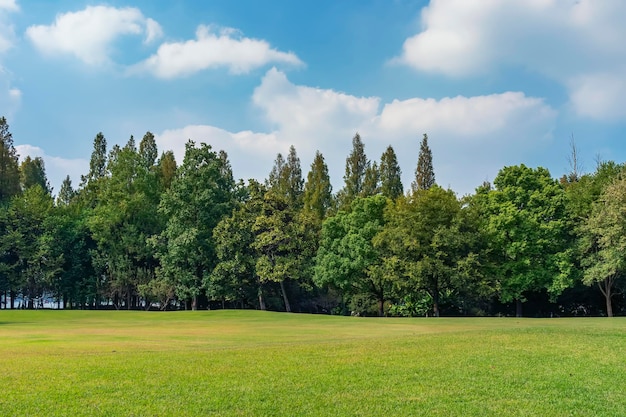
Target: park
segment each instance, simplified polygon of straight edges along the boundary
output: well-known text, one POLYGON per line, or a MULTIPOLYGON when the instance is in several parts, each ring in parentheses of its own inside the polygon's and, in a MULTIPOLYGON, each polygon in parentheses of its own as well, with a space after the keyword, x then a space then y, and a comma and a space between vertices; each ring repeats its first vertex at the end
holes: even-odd
POLYGON ((0 404, 3 415, 90 416, 369 416, 373 415, 452 416, 619 416, 626 410, 626 393, 622 388, 626 380, 624 318, 585 318, 368 318, 236 310, 164 312, 15 310, 0 313, 0 378, 3 388, 0 404))

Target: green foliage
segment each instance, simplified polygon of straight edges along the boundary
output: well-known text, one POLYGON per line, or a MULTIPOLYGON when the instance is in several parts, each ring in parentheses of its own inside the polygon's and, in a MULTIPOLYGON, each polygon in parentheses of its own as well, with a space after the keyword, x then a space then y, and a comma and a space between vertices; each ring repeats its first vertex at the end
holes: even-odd
POLYGON ((563 189, 544 168, 534 169, 522 165, 503 168, 494 181, 496 189, 485 192, 482 199, 483 209, 486 216, 485 231, 490 237, 491 248, 494 255, 495 273, 499 280, 500 297, 502 301, 509 302, 514 300, 525 301, 525 292, 546 289, 553 295, 558 295, 570 282, 566 250, 567 236, 566 224, 565 197, 563 189))
POLYGON ((365 174, 361 193, 360 194, 361 197, 366 197, 375 195, 379 194, 381 190, 380 181, 380 171, 376 162, 372 163, 368 162, 365 174))
POLYGON ((212 231, 224 217, 231 213, 234 205, 233 191, 235 185, 231 176, 225 176, 225 162, 204 142, 198 148, 192 140, 186 144, 185 158, 169 188, 163 196, 158 210, 168 220, 165 229, 156 240, 154 244, 159 251, 158 256, 161 263, 161 268, 158 273, 160 277, 168 280, 175 287, 177 296, 183 300, 192 300, 192 309, 197 307, 197 298, 200 294, 203 280, 209 275, 216 265, 215 244, 212 231))
POLYGON ((440 297, 443 292, 449 290, 470 292, 469 289, 479 285, 472 281, 480 278, 478 254, 474 251, 478 249, 476 242, 477 228, 461 210, 461 205, 452 191, 435 186, 427 190, 419 190, 413 194, 411 198, 401 198, 386 212, 387 224, 383 231, 374 240, 375 244, 384 255, 404 294, 416 294, 426 291, 432 299, 432 314, 440 316, 440 297))
POLYGON ((0 117, 0 203, 6 203, 14 196, 20 192, 20 176, 18 162, 18 156, 14 147, 12 135, 9 130, 9 126, 5 117, 0 117))
POLYGON ((313 280, 318 287, 332 286, 340 290, 345 296, 349 297, 359 294, 370 294, 379 304, 379 313, 382 313, 383 302, 388 299, 393 276, 386 273, 385 265, 380 265, 380 256, 373 244, 373 238, 381 231, 384 224, 384 211, 387 204, 387 199, 380 195, 354 199, 350 212, 340 211, 335 216, 327 218, 322 225, 320 245, 317 251, 313 280))
POLYGON ((623 277, 626 271, 626 179, 619 179, 606 187, 598 200, 593 206, 591 214, 581 226, 581 240, 582 258, 581 263, 584 269, 583 282, 588 285, 597 284, 605 298, 606 304, 607 316, 613 316, 612 300, 617 282, 623 277))
POLYGON ((33 159, 29 156, 27 156, 20 165, 20 176, 22 189, 26 190, 31 187, 38 185, 47 192, 51 194, 52 190, 46 176, 44 160, 40 156, 33 159))
POLYGON ((313 213, 320 223, 325 218, 328 211, 333 208, 334 202, 332 191, 332 187, 327 166, 321 153, 317 151, 309 172, 307 176, 307 180, 304 186, 303 199, 304 210, 308 212, 313 213))
POLYGON ((392 200, 395 200, 403 194, 403 186, 401 180, 401 170, 398 163, 396 154, 392 146, 390 144, 381 157, 380 169, 381 191, 382 195, 392 200))
POLYGON ((411 183, 412 192, 414 193, 420 190, 427 190, 435 184, 435 177, 432 159, 432 153, 428 144, 428 138, 427 134, 424 134, 420 146, 417 166, 415 172, 415 180, 411 183))
POLYGON ((352 150, 346 160, 344 179, 345 184, 343 189, 340 190, 337 197, 340 209, 348 210, 353 200, 362 194, 365 176, 368 165, 368 161, 364 149, 364 144, 362 143, 360 135, 356 133, 352 140, 352 150))

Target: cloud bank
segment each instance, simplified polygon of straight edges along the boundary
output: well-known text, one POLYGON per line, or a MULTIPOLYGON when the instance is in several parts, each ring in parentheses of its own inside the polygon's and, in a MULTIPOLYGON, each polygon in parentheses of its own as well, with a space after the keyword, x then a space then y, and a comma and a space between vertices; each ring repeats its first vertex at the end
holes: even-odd
POLYGON ((476 1, 454 0, 435 0, 421 11, 422 31, 404 41, 401 55, 395 60, 420 71, 443 74, 452 77, 468 77, 484 75, 509 66, 514 66, 537 73, 561 84, 568 92, 573 109, 580 115, 601 120, 626 119, 626 42, 626 25, 622 24, 626 12, 626 2, 615 0, 596 1, 592 0, 537 0, 518 2, 503 0, 476 1))

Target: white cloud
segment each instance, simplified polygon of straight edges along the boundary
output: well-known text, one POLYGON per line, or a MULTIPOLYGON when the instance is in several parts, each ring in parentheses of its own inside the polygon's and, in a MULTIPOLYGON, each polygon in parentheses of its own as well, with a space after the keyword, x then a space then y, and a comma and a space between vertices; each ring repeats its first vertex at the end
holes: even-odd
POLYGON ((524 68, 550 78, 568 88, 575 110, 580 114, 600 119, 624 117, 624 112, 614 112, 615 107, 626 108, 626 97, 606 90, 616 85, 623 85, 626 78, 626 27, 623 23, 626 13, 626 2, 619 0, 532 0, 520 2, 501 0, 468 1, 463 0, 433 0, 421 13, 422 31, 404 42, 402 54, 396 60, 421 71, 440 73, 454 77, 473 76, 488 73, 497 69, 512 66, 524 68), (592 95, 593 103, 580 99, 592 95), (598 112, 598 108, 611 110, 598 112))
POLYGON ((16 0, 0 0, 0 10, 16 11, 19 10, 16 0))
POLYGON ((69 175, 72 181, 73 188, 76 189, 80 182, 81 175, 87 173, 89 168, 89 161, 84 159, 67 159, 48 155, 42 148, 26 144, 15 146, 16 150, 20 157, 20 162, 28 156, 32 158, 41 157, 44 161, 47 177, 50 184, 53 188, 53 194, 57 194, 64 179, 69 175))
POLYGON ((200 25, 196 32, 196 39, 183 42, 175 42, 163 43, 155 54, 133 68, 133 72, 150 72, 160 78, 172 78, 189 75, 202 70, 224 67, 234 74, 246 73, 256 68, 272 63, 282 63, 295 66, 303 65, 300 60, 293 52, 282 52, 273 48, 264 40, 243 37, 238 31, 229 28, 218 30, 214 27, 200 25))
POLYGON ((295 85, 290 82, 284 73, 273 68, 267 72, 262 81, 260 86, 255 89, 252 99, 254 104, 261 110, 265 118, 272 126, 280 131, 280 136, 288 147, 289 140, 297 140, 301 148, 312 150, 321 142, 332 142, 349 136, 362 127, 369 124, 377 115, 380 102, 379 97, 357 97, 332 90, 295 85))
POLYGON ((26 30, 26 35, 41 52, 49 55, 62 54, 69 54, 74 56, 89 65, 98 65, 108 63, 112 52, 112 45, 115 40, 125 35, 144 35, 146 42, 152 41, 162 34, 161 28, 154 20, 144 17, 140 10, 136 8, 116 8, 108 6, 89 6, 82 11, 58 14, 54 23, 50 25, 39 25, 31 26, 26 30))
POLYGON ((536 153, 550 138, 557 113, 541 100, 516 92, 474 97, 457 97, 438 100, 417 98, 385 104, 380 111, 380 99, 376 97, 358 97, 326 89, 293 85, 282 72, 272 69, 266 75, 255 91, 252 100, 270 126, 271 133, 230 132, 211 126, 194 126, 166 131, 156 137, 161 149, 176 149, 177 160, 182 161, 185 142, 189 139, 210 144, 216 149, 224 149, 229 153, 236 177, 264 179, 269 172, 277 152, 286 153, 291 143, 295 146, 301 159, 303 171, 307 172, 317 149, 323 153, 330 170, 331 179, 336 190, 341 187, 346 158, 351 149, 351 140, 355 132, 361 132, 369 159, 378 160, 389 143, 394 147, 403 170, 405 187, 409 187, 417 159, 420 141, 423 133, 429 133, 438 183, 462 194, 469 193, 486 179, 493 179, 502 165, 522 163, 524 156, 536 153))

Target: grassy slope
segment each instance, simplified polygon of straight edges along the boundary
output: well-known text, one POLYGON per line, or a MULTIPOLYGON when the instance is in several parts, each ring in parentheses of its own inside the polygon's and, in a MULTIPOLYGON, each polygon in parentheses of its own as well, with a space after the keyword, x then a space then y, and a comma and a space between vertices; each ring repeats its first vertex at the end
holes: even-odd
POLYGON ((134 312, 0 311, 0 414, 4 416, 42 415, 51 416, 205 416, 209 415, 272 416, 371 416, 376 414, 446 416, 621 416, 626 415, 626 319, 374 319, 236 311, 156 313, 134 312))

